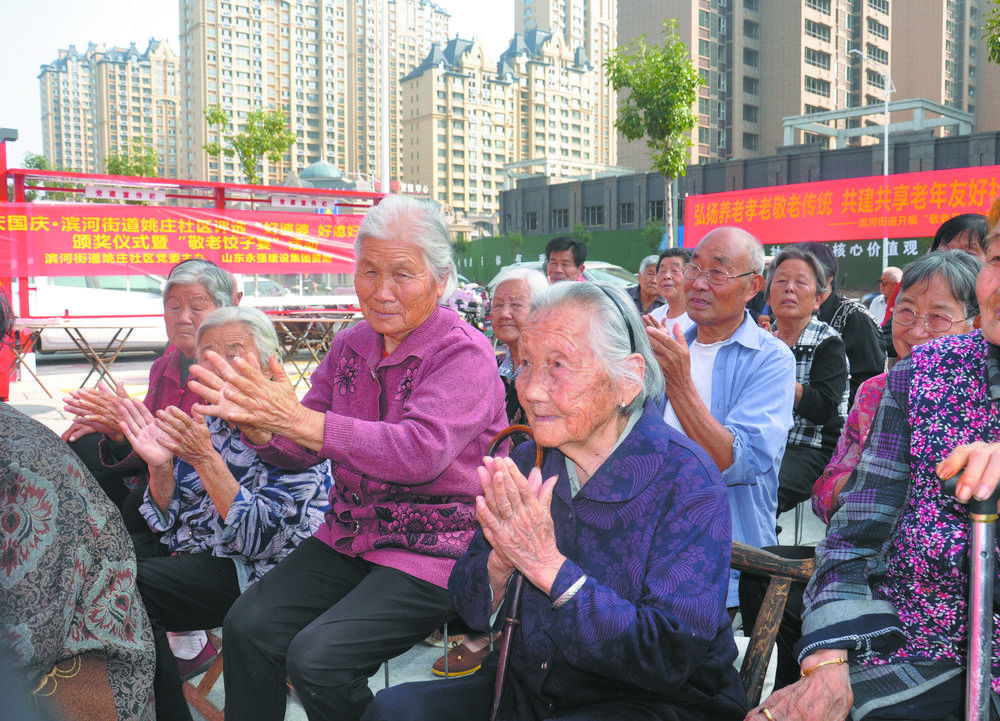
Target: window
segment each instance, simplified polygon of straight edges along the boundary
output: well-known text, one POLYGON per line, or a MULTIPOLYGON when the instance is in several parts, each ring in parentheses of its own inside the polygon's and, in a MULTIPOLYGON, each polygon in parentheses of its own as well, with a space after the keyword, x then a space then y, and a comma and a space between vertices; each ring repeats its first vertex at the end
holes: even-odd
POLYGON ((887 15, 889 14, 889 0, 868 0, 868 6, 873 9, 881 12, 887 15))
POLYGON ((744 0, 744 9, 752 11, 757 11, 759 8, 758 0, 744 0))
POLYGON ((749 151, 757 151, 758 149, 759 136, 757 134, 749 133, 743 133, 743 149, 749 151))
POLYGON ((831 13, 831 5, 830 0, 806 0, 805 5, 809 8, 816 10, 828 15, 831 13))
POLYGON ((635 221, 635 212, 634 203, 628 202, 630 203, 620 203, 618 207, 618 225, 634 225, 635 221))
POLYGON ((664 221, 664 200, 652 200, 647 202, 647 219, 651 220, 664 221))
POLYGON ((568 227, 568 209, 553 209, 551 212, 551 225, 553 229, 564 229, 568 227))
POLYGON ((884 77, 881 73, 867 68, 866 73, 866 79, 868 84, 874 87, 881 89, 885 89, 885 81, 884 77))
POLYGON ((600 226, 604 224, 604 207, 600 205, 595 206, 587 206, 583 208, 583 217, 585 226, 600 226))
POLYGON ((753 105, 745 104, 743 106, 743 121, 751 123, 757 123, 759 110, 757 106, 753 105))
POLYGON ((743 51, 743 61, 746 66, 756 68, 759 66, 759 51, 745 47, 743 51))
POLYGON ((831 66, 831 56, 829 53, 823 52, 807 47, 805 49, 805 63, 814 66, 829 70, 831 66))
POLYGON ((717 146, 720 148, 725 148, 727 145, 727 134, 725 130, 719 130, 717 138, 717 146))
POLYGON ((699 10, 699 26, 703 28, 709 28, 711 23, 710 22, 710 13, 705 10, 699 10))
POLYGON ((805 30, 805 35, 816 38, 826 42, 829 42, 831 38, 831 30, 830 26, 807 19, 806 19, 804 24, 805 30))
POLYGON ((710 141, 710 132, 708 128, 701 125, 698 130, 699 143, 707 145, 710 141))
POLYGON ((699 39, 699 55, 707 58, 711 56, 710 47, 710 43, 704 39, 699 39))
POLYGON ((872 44, 866 44, 866 54, 868 59, 872 61, 883 65, 888 66, 889 58, 887 51, 872 44))
POLYGON ((877 37, 887 40, 889 39, 889 30, 887 26, 879 22, 873 18, 869 17, 867 20, 867 27, 869 32, 877 37))
POLYGON ((749 20, 744 20, 744 36, 751 39, 759 39, 759 23, 749 20))
POLYGON ((526 212, 524 218, 524 225, 526 230, 537 230, 537 214, 534 210, 530 212, 526 212))
POLYGON ((744 93, 755 95, 759 95, 759 80, 748 76, 744 76, 743 81, 743 87, 744 93))
POLYGON ((830 82, 809 76, 805 76, 805 90, 829 98, 831 86, 830 82))

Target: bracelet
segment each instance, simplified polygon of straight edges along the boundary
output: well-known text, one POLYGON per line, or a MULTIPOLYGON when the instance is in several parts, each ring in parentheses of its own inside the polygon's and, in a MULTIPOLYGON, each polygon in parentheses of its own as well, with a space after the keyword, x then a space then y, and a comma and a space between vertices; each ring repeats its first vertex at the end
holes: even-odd
POLYGON ((560 608, 565 605, 568 601, 572 599, 588 579, 586 575, 582 575, 561 595, 552 603, 552 608, 555 610, 560 608))
POLYGON ((802 670, 800 674, 801 678, 806 678, 817 669, 824 666, 845 664, 846 660, 841 657, 836 657, 838 658, 829 659, 816 664, 807 669, 802 670))

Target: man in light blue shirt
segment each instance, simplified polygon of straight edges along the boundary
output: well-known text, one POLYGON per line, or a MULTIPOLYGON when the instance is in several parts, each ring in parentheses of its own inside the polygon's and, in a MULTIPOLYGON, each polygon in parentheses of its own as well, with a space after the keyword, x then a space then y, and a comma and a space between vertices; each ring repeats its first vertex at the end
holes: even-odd
MULTIPOLYGON (((758 547, 777 544, 776 523, 778 472, 792 418, 795 383, 795 360, 788 346, 757 326, 744 304, 764 287, 763 269, 764 251, 758 240, 740 228, 724 227, 711 231, 699 242, 683 272, 688 315, 696 323, 686 334, 648 318, 646 329, 665 378, 667 402, 663 419, 703 447, 719 467, 728 488, 734 540, 758 547)), ((727 606, 738 607, 738 573, 731 572, 727 606)))

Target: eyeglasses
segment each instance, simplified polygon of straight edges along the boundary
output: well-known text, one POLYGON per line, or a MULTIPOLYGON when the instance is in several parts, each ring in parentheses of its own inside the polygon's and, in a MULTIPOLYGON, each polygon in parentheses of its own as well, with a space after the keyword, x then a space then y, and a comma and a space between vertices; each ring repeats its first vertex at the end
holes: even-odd
POLYGON ((687 263, 682 268, 683 276, 686 281, 695 281, 699 276, 704 275, 708 283, 712 285, 719 286, 724 285, 728 280, 756 274, 754 270, 739 274, 729 274, 719 268, 704 270, 695 264, 691 263, 687 263))
POLYGON ((905 327, 910 327, 914 325, 919 318, 925 327, 929 332, 944 333, 951 329, 954 324, 967 320, 966 318, 953 319, 950 315, 943 313, 931 313, 924 315, 920 315, 907 308, 898 308, 894 310, 892 317, 892 323, 905 327))

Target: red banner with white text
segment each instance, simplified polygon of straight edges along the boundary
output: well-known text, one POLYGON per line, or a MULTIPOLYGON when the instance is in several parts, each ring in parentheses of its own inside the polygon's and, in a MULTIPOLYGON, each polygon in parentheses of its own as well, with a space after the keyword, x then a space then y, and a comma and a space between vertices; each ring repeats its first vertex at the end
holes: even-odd
POLYGON ((12 277, 132 274, 139 271, 164 275, 178 262, 191 257, 206 258, 234 272, 281 274, 306 273, 352 273, 354 261, 353 241, 362 216, 136 206, 78 204, 0 203, 0 254, 0 260, 9 257, 12 277))
POLYGON ((964 213, 986 213, 993 201, 1000 193, 1000 165, 857 178, 778 186, 702 195, 690 195, 686 198, 684 244, 691 248, 714 227, 738 226, 753 234, 765 244, 805 241, 837 241, 879 238, 913 238, 933 236, 941 223, 956 215, 964 213))

